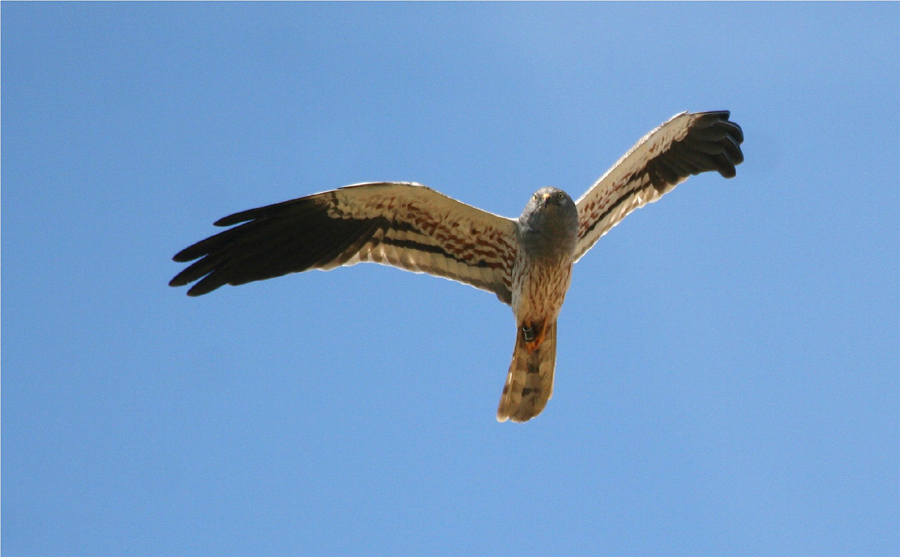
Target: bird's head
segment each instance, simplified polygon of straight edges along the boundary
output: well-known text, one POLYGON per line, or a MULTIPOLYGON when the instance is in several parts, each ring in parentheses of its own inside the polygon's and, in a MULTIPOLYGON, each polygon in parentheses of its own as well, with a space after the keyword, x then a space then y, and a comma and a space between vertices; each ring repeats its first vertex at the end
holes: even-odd
POLYGON ((532 196, 519 219, 520 225, 526 237, 545 245, 547 239, 552 239, 551 246, 562 251, 573 249, 578 227, 578 213, 575 203, 567 193, 557 188, 551 187, 543 187, 532 196))
POLYGON ((563 225, 572 224, 577 225, 577 209, 571 197, 565 191, 552 187, 544 187, 534 193, 524 210, 520 220, 530 225, 530 227, 539 229, 547 223, 547 225, 563 225))

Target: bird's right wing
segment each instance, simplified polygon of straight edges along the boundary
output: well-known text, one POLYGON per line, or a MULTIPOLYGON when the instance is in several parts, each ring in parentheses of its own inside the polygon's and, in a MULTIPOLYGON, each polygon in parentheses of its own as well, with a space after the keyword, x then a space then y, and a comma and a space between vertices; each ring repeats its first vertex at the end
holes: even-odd
POLYGON ((517 246, 515 221, 477 209, 419 184, 389 182, 359 184, 234 214, 216 221, 217 226, 236 226, 188 247, 173 257, 176 262, 196 261, 172 279, 169 286, 183 286, 198 280, 187 293, 192 296, 205 294, 226 284, 237 285, 312 269, 324 270, 369 261, 453 279, 495 293, 503 303, 511 303, 512 272, 517 246))

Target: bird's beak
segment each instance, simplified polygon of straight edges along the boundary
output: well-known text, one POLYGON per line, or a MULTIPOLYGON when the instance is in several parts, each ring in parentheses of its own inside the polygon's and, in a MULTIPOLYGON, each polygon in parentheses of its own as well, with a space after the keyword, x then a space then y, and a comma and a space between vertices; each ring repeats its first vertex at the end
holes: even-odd
POLYGON ((551 194, 550 193, 546 193, 542 195, 543 204, 547 204, 548 201, 551 196, 551 194))

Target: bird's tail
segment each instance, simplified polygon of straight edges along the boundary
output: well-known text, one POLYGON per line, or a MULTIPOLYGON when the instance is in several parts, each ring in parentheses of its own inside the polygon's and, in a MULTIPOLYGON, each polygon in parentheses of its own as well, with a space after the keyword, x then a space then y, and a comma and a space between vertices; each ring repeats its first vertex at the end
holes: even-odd
POLYGON ((497 419, 502 422, 510 419, 515 422, 524 422, 538 415, 545 407, 552 394, 556 353, 556 321, 545 324, 544 337, 539 346, 530 353, 527 348, 526 332, 522 326, 518 327, 516 343, 510 367, 497 412, 497 419))

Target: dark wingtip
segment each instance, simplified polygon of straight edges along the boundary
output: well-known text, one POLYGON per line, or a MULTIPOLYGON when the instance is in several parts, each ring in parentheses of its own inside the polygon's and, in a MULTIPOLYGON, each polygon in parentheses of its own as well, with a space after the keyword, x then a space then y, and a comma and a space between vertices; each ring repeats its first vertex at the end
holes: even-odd
MULTIPOLYGON (((188 297, 196 297, 204 295, 215 290, 225 284, 220 278, 214 277, 210 281, 211 275, 207 275, 189 289, 186 293, 188 297)), ((186 286, 198 278, 194 276, 189 276, 190 268, 176 275, 168 284, 171 287, 179 287, 186 286)))
POLYGON ((223 217, 214 222, 214 226, 223 227, 230 226, 251 220, 252 220, 253 216, 248 214, 255 210, 247 210, 249 211, 244 211, 223 217))
POLYGON ((726 127, 730 130, 730 134, 735 140, 739 144, 743 143, 744 139, 742 129, 738 123, 728 120, 723 120, 722 125, 726 127))
POLYGON ((219 288, 223 284, 204 284, 204 281, 201 280, 187 291, 187 296, 192 297, 198 297, 209 293, 219 288))
POLYGON ((736 169, 734 164, 730 159, 727 154, 723 154, 716 158, 719 163, 718 171, 721 176, 727 179, 734 178, 736 175, 736 169))
MULTIPOLYGON (((189 267, 179 273, 169 281, 168 285, 171 287, 181 287, 186 286, 197 278, 190 276, 191 268, 189 267)), ((189 291, 188 295, 191 295, 189 291)))
POLYGON ((173 257, 174 262, 190 264, 168 283, 173 287, 191 285, 187 293, 190 297, 202 296, 226 284, 237 285, 303 271, 330 263, 355 246, 357 250, 379 227, 387 225, 383 217, 373 218, 343 219, 330 216, 327 209, 332 206, 333 191, 235 213, 215 221, 216 226, 231 227, 185 248, 173 257))
POLYGON ((193 246, 191 246, 180 251, 172 257, 173 262, 184 263, 189 262, 197 258, 195 257, 190 257, 190 251, 193 246))
POLYGON ((744 160, 744 156, 740 146, 744 140, 743 131, 739 124, 730 120, 730 111, 724 110, 698 113, 704 128, 714 128, 724 132, 725 136, 721 141, 725 151, 713 157, 717 164, 719 174, 725 178, 732 178, 736 176, 736 166, 741 164, 744 160))

